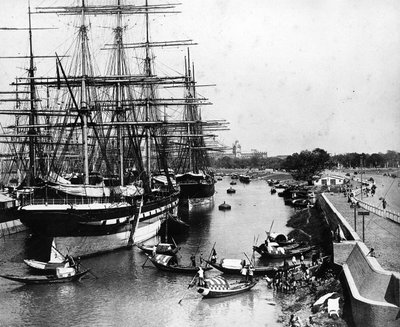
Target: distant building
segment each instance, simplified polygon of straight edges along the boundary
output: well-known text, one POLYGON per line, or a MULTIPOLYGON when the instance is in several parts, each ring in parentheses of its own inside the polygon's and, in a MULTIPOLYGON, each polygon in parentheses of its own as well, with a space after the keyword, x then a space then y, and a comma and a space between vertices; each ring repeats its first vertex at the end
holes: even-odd
POLYGON ((245 159, 250 159, 251 157, 258 156, 260 158, 268 158, 268 156, 267 152, 263 152, 252 149, 252 152, 246 153, 242 153, 242 155, 241 157, 245 159))
POLYGON ((242 157, 241 150, 241 145, 240 145, 238 140, 237 139, 233 145, 233 154, 235 158, 240 158, 242 157))
POLYGON ((320 178, 314 181, 314 185, 323 186, 328 186, 343 185, 345 180, 345 178, 341 176, 335 175, 322 175, 320 178))

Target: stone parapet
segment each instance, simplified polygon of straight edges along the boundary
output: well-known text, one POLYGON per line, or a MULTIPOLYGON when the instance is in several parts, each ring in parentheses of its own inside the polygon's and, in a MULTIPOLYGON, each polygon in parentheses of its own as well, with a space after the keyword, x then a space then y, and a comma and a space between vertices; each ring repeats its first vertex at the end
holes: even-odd
POLYGON ((324 213, 327 220, 332 230, 336 229, 338 225, 342 228, 346 238, 348 240, 333 244, 334 258, 335 263, 342 266, 345 282, 348 288, 351 304, 353 319, 356 326, 368 327, 383 326, 391 327, 400 326, 400 273, 383 270, 376 258, 370 256, 370 251, 346 220, 323 194, 318 200, 318 205, 324 213))

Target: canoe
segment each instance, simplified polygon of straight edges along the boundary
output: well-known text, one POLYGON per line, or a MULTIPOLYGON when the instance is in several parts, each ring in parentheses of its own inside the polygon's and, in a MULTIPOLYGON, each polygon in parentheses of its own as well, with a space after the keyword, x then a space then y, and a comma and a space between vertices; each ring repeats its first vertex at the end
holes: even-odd
POLYGON ((55 272, 57 268, 64 268, 69 266, 68 262, 43 262, 31 259, 23 259, 24 263, 28 265, 31 269, 32 268, 36 270, 49 271, 55 272))
POLYGON ((221 276, 219 276, 209 279, 205 279, 205 286, 199 286, 197 292, 199 293, 205 298, 216 298, 236 295, 250 290, 257 284, 257 281, 249 282, 236 282, 232 284, 229 284, 226 279, 221 276))
MULTIPOLYGON (((156 247, 156 253, 159 254, 164 254, 173 256, 174 255, 179 251, 179 248, 174 245, 176 244, 164 243, 160 243, 155 245, 156 247)), ((147 254, 152 255, 154 245, 153 245, 136 244, 137 247, 147 254)))
POLYGON ((0 275, 0 277, 14 281, 27 284, 39 284, 60 283, 71 282, 80 280, 83 276, 89 272, 89 269, 77 273, 71 276, 62 277, 58 277, 55 275, 42 275, 38 276, 34 275, 28 276, 4 275, 0 275))
MULTIPOLYGON (((214 263, 210 261, 206 260, 205 260, 207 264, 211 265, 211 266, 220 271, 226 274, 230 274, 239 275, 241 274, 242 265, 232 266, 224 265, 224 262, 220 263, 214 263)), ((255 266, 253 271, 254 275, 261 276, 273 276, 275 272, 280 271, 284 271, 284 267, 282 265, 278 266, 255 266)), ((300 264, 296 264, 294 265, 290 265, 288 269, 289 270, 294 268, 300 266, 300 264)))
MULTIPOLYGON (((180 265, 175 263, 173 259, 171 262, 171 259, 175 257, 167 255, 161 254, 156 254, 154 257, 149 255, 148 256, 149 259, 157 269, 164 271, 172 272, 177 273, 185 273, 196 274, 198 271, 198 267, 189 265, 187 266, 180 265)), ((211 268, 213 267, 202 267, 204 271, 213 269, 211 268)))

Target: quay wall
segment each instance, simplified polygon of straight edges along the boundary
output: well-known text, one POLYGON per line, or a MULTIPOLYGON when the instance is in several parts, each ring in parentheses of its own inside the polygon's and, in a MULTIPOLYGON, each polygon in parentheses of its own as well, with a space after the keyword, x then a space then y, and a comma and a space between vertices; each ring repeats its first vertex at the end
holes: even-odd
POLYGON ((334 251, 333 255, 335 264, 340 265, 343 270, 344 281, 349 291, 353 319, 356 326, 370 327, 377 326, 387 326, 389 327, 400 326, 400 274, 384 270, 375 258, 368 255, 369 250, 365 244, 361 241, 359 236, 330 202, 323 193, 318 199, 317 204, 323 212, 333 232, 339 224, 342 229, 347 241, 335 242, 333 247, 334 251))

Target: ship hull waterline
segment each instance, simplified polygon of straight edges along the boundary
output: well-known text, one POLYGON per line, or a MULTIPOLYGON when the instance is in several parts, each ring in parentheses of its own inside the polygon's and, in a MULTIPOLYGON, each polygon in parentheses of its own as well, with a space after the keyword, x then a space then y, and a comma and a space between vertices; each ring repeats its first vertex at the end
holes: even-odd
POLYGON ((135 243, 144 241, 153 237, 157 234, 166 215, 174 210, 178 204, 178 194, 143 205, 140 209, 129 205, 115 205, 107 207, 104 203, 102 209, 95 205, 54 206, 50 205, 31 205, 20 208, 19 217, 22 223, 31 229, 34 235, 53 238, 58 251, 62 253, 80 257, 90 256, 132 246, 135 243))

